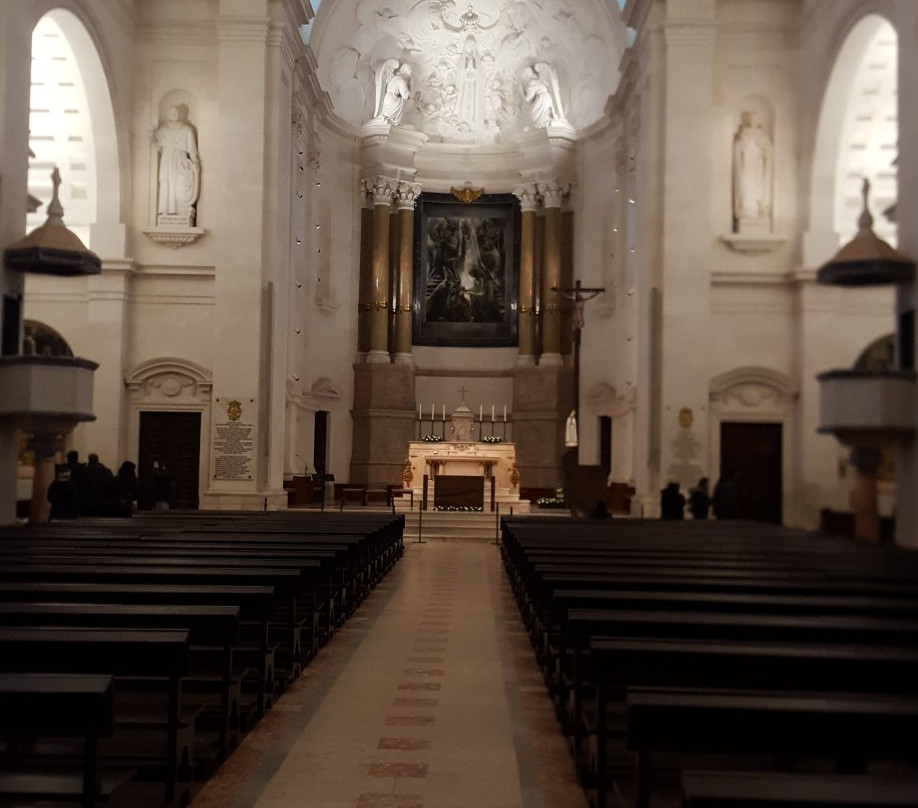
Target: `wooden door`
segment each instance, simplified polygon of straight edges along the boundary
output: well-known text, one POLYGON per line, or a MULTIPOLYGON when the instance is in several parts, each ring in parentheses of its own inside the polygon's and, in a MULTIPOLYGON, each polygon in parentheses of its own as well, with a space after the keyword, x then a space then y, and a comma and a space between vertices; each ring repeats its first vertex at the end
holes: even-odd
MULTIPOLYGON (((201 417, 199 412, 173 412, 152 411, 140 413, 139 475, 148 475, 154 461, 164 464, 173 477, 173 499, 170 505, 174 508, 197 509, 199 504, 199 474, 201 417)), ((152 503, 142 500, 140 507, 151 507, 152 503)))
POLYGON ((739 518, 780 524, 782 520, 782 425, 778 423, 723 422, 721 426, 720 467, 722 477, 732 470, 736 474, 739 499, 739 518))

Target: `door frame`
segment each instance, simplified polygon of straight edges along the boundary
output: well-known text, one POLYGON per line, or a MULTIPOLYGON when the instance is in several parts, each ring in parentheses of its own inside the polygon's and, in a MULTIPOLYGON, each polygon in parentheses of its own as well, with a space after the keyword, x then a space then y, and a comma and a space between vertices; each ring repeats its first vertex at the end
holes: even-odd
POLYGON ((777 371, 762 367, 742 367, 713 378, 710 385, 709 430, 709 450, 708 465, 713 482, 720 478, 722 471, 720 467, 721 449, 721 422, 780 423, 782 427, 781 465, 782 477, 782 524, 794 524, 799 510, 798 467, 793 461, 798 414, 797 413, 799 394, 789 377, 777 371))
POLYGON ((124 379, 129 395, 129 416, 127 420, 128 438, 127 443, 130 459, 137 464, 139 460, 140 430, 140 415, 141 411, 200 412, 200 430, 198 500, 202 501, 210 479, 210 466, 209 437, 211 433, 211 410, 212 374, 205 368, 189 360, 172 357, 163 357, 146 361, 136 366, 124 379))

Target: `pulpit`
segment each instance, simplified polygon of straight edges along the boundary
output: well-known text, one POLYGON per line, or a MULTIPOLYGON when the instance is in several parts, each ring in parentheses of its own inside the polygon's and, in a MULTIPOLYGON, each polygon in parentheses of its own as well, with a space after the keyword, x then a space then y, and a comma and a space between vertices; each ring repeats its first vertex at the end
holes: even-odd
MULTIPOLYGON (((446 478, 477 477, 481 482, 485 507, 490 503, 490 494, 493 479, 495 501, 501 511, 509 513, 511 506, 515 513, 529 513, 529 501, 519 499, 519 475, 516 465, 515 443, 460 442, 456 441, 414 441, 409 444, 407 461, 403 480, 406 488, 411 488, 418 499, 422 496, 424 475, 428 477, 429 499, 444 508, 449 510, 449 504, 444 497, 437 498, 437 479, 442 476, 446 478)), ((457 486, 461 489, 469 489, 468 485, 463 486, 461 480, 457 483, 444 483, 444 487, 457 486)))

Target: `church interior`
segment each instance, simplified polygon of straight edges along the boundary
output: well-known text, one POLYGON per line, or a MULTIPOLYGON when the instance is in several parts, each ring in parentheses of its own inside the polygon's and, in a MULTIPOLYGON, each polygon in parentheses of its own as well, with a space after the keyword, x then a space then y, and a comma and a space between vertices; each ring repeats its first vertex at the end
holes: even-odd
MULTIPOLYGON (((729 782, 653 779, 642 746, 636 773, 619 792, 613 769, 632 707, 653 732, 677 722, 652 717, 712 708, 623 691, 614 665, 672 665, 589 637, 600 610, 618 609, 622 636, 670 636, 662 616, 635 618, 638 609, 703 610, 747 595, 793 615, 779 628, 736 617, 727 634, 800 642, 886 642, 906 673, 917 662, 911 642, 918 520, 918 397, 915 372, 918 235, 905 225, 918 211, 918 107, 918 5, 902 0, 0 0, 0 544, 0 657, 6 611, 24 569, 78 553, 91 577, 120 554, 158 569, 141 582, 124 571, 98 588, 185 587, 169 564, 190 577, 225 538, 239 554, 221 570, 282 559, 311 582, 310 621, 296 626, 296 595, 283 600, 284 576, 270 580, 289 626, 265 621, 262 639, 280 630, 277 653, 257 648, 249 735, 229 712, 230 667, 219 695, 221 775, 183 791, 180 735, 168 734, 165 805, 185 808, 314 805, 366 808, 650 806, 737 807, 729 782), (86 471, 76 458, 131 476, 126 515, 97 508, 72 514, 49 491, 86 471), (634 579, 606 568, 612 556, 660 595, 640 600, 634 579), (593 566, 593 602, 567 564, 593 566), (855 605, 876 622, 899 619, 897 627, 847 624, 855 605), (825 625, 804 627, 817 609, 804 594, 820 595, 825 625), (560 595, 535 570, 556 563, 560 595), (306 513, 311 539, 290 537, 306 513), (266 547, 246 546, 245 532, 259 532, 266 547)), ((917 805, 913 779, 895 793, 864 779, 864 805, 917 805)), ((907 677, 883 690, 912 736, 917 709, 907 677)), ((904 771, 865 766, 861 748, 837 755, 840 770, 898 778, 904 771)), ((875 673, 846 672, 851 649, 830 657, 852 691, 875 673)), ((701 646, 705 621, 682 617, 679 629, 701 646)), ((838 792, 826 776, 811 786, 827 806, 838 792)), ((0 671, 0 702, 25 686, 0 671)), ((0 806, 9 793, 3 768, 9 745, 0 752, 0 806)), ((42 583, 63 600, 64 574, 42 583)), ((825 670, 814 661, 794 684, 825 670)), ((154 602, 132 603, 133 620, 154 602)))

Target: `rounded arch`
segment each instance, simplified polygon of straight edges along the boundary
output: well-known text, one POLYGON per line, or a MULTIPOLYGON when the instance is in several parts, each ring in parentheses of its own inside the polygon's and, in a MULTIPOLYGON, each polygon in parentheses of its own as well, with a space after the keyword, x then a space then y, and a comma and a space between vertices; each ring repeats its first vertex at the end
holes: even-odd
MULTIPOLYGON (((29 192, 45 202, 50 198, 50 172, 55 164, 62 170, 65 220, 91 249, 100 249, 93 232, 121 224, 124 201, 121 150, 115 120, 110 65, 96 21, 80 2, 39 2, 33 33, 30 145, 35 156, 30 165, 29 192)), ((45 213, 39 210, 29 222, 30 228, 44 221, 45 213)), ((110 254, 114 246, 101 245, 110 254)))
POLYGON ((201 392, 209 393, 212 383, 212 373, 202 366, 189 360, 175 357, 157 357, 138 364, 125 376, 125 383, 132 392, 137 392, 153 380, 160 380, 159 388, 165 387, 161 392, 170 397, 170 391, 176 390, 175 396, 182 387, 193 385, 201 392))
POLYGON ((26 319, 23 323, 23 353, 37 355, 74 357, 73 352, 69 344, 63 336, 53 328, 42 322, 26 319))
POLYGON ((730 370, 712 379, 710 387, 712 401, 724 401, 734 396, 741 405, 748 407, 757 407, 767 399, 776 402, 786 403, 795 401, 797 397, 797 390, 791 379, 782 373, 766 367, 750 366, 730 370))
POLYGON ((896 336, 893 332, 883 336, 873 341, 860 353, 854 364, 854 370, 878 372, 896 370, 896 336))
MULTIPOLYGON (((821 236, 814 241, 823 250, 831 249, 855 234, 860 210, 860 182, 865 177, 870 179, 874 189, 872 207, 877 215, 896 200, 895 146, 898 132, 897 81, 898 33, 889 19, 868 9, 846 23, 836 38, 835 57, 825 85, 815 136, 808 202, 809 232, 821 236)), ((876 215, 876 228, 881 237, 895 241, 895 227, 893 222, 876 215)), ((806 256, 807 263, 814 264, 830 258, 826 255, 806 256)))

